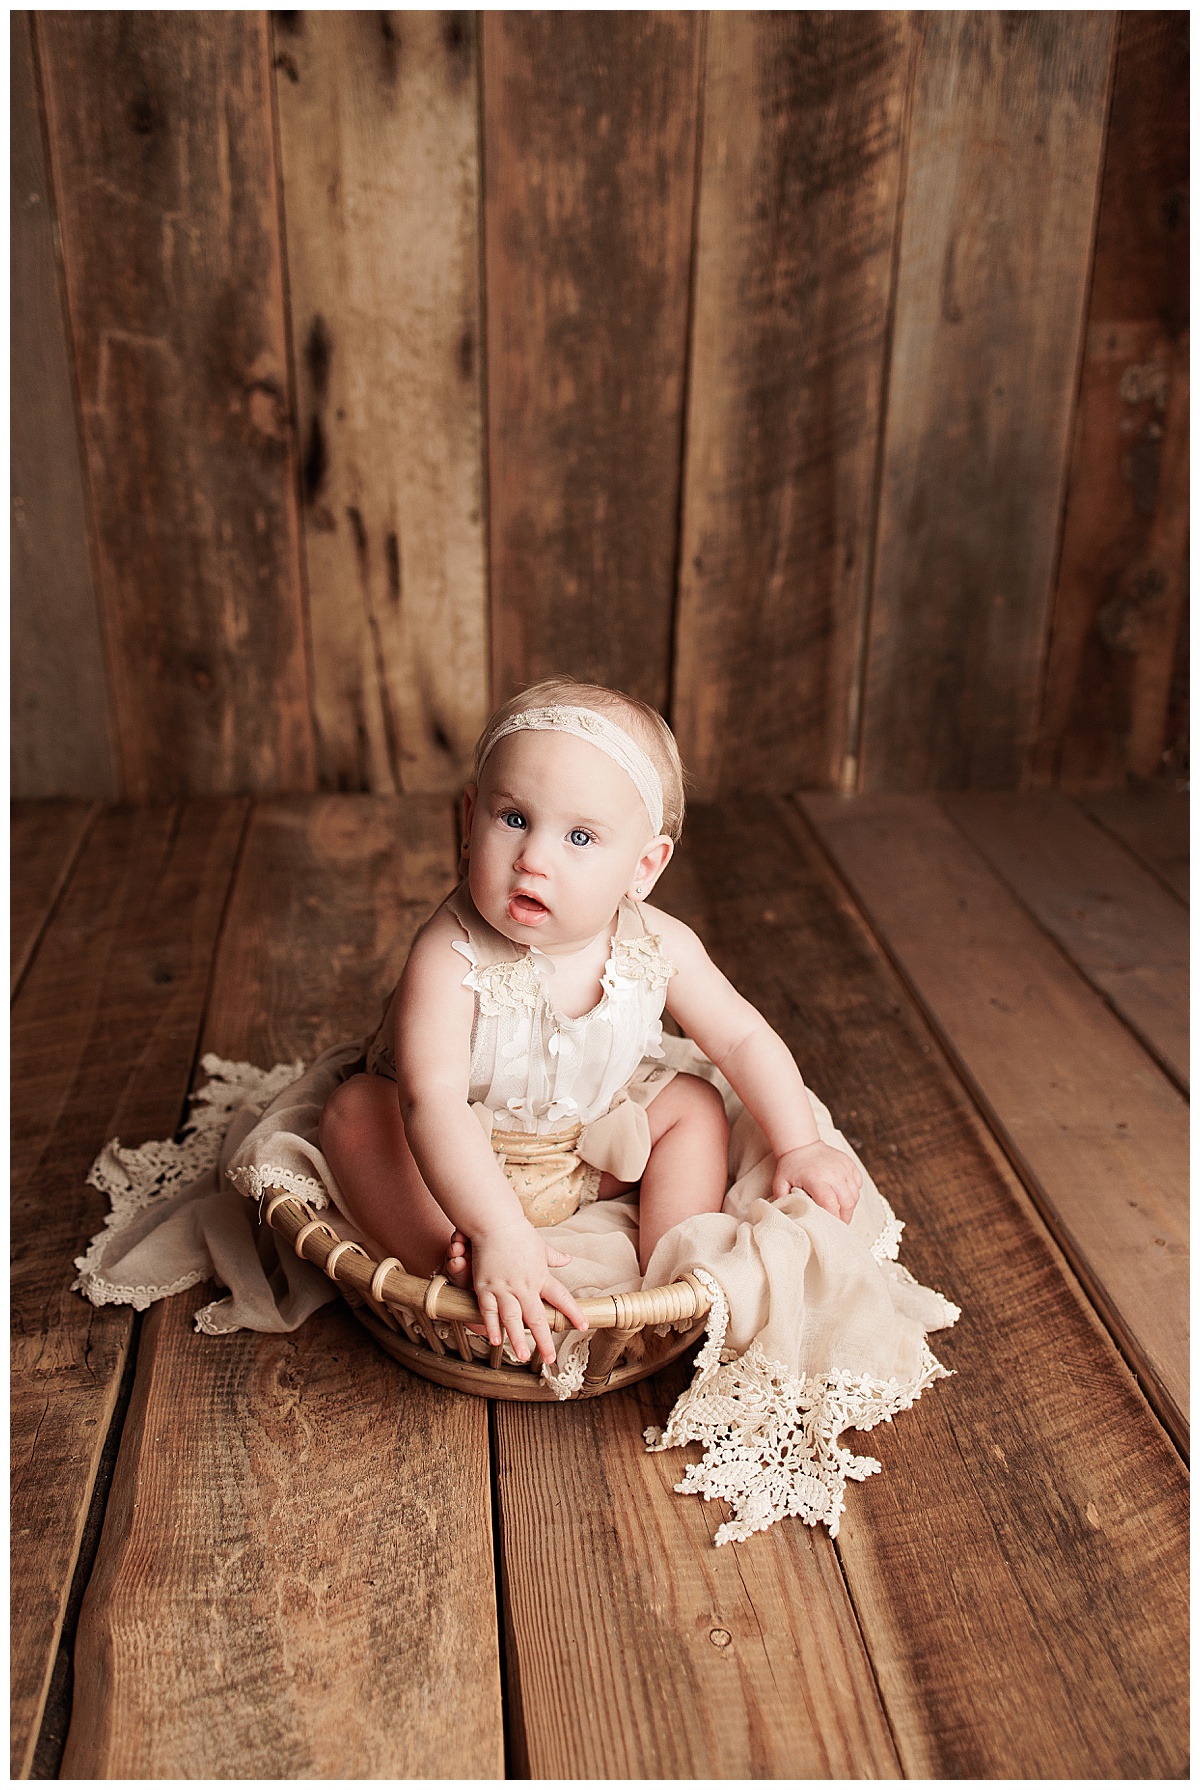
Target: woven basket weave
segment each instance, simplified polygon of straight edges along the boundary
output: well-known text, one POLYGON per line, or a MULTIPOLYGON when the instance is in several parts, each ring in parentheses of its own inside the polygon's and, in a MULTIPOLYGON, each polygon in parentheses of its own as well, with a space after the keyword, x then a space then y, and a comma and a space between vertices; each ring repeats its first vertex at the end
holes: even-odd
MULTIPOLYGON (((442 1385, 486 1397, 539 1402, 557 1402, 557 1394, 543 1381, 536 1351, 526 1365, 503 1361, 500 1347, 492 1347, 485 1359, 474 1355, 466 1325, 482 1321, 474 1294, 454 1287, 440 1273, 427 1280, 407 1273, 395 1256, 378 1262, 359 1244, 341 1239, 324 1219, 296 1195, 276 1191, 267 1195, 262 1218, 304 1259, 312 1262, 329 1276, 355 1316, 386 1351, 411 1370, 442 1385), (449 1342, 439 1335, 436 1324, 449 1326, 449 1342)), ((667 1286, 626 1294, 605 1295, 578 1301, 592 1332, 582 1387, 571 1396, 584 1399, 638 1381, 674 1360, 700 1337, 711 1302, 709 1292, 690 1274, 667 1286), (672 1325, 662 1336, 653 1327, 672 1325)), ((550 1331, 561 1333, 571 1326, 558 1310, 545 1306, 550 1331)))

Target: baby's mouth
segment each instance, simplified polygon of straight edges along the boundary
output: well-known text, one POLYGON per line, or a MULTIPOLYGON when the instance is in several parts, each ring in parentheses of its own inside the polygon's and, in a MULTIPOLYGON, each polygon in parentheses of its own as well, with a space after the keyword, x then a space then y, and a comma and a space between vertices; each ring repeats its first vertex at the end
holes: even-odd
POLYGON ((508 904, 509 917, 519 924, 527 926, 538 926, 549 917, 549 909, 536 897, 524 892, 516 892, 510 898, 508 904))

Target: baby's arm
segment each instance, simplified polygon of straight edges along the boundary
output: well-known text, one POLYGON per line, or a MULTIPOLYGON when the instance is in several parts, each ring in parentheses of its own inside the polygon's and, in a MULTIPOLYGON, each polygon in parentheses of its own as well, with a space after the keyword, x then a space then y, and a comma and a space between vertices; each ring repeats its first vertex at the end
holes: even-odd
POLYGON ((473 996, 462 984, 468 964, 450 945, 463 934, 454 918, 443 910, 421 931, 410 953, 395 1008, 398 1093, 407 1141, 427 1187, 452 1222, 471 1240, 473 1284, 489 1342, 499 1344, 506 1330, 519 1357, 525 1358, 524 1328, 531 1330, 544 1361, 554 1360, 554 1350, 542 1303, 543 1299, 561 1310, 578 1329, 587 1325, 573 1297, 549 1271, 546 1245, 526 1217, 468 1104, 473 996))
POLYGON ((771 1197, 783 1198, 793 1185, 802 1188, 820 1205, 848 1223, 858 1201, 863 1177, 850 1157, 821 1141, 799 1070, 787 1046, 752 1005, 743 998, 713 963, 695 933, 681 922, 657 910, 646 909, 653 926, 661 935, 665 954, 678 970, 668 987, 667 1008, 678 1023, 720 1069, 762 1129, 778 1162, 771 1197))

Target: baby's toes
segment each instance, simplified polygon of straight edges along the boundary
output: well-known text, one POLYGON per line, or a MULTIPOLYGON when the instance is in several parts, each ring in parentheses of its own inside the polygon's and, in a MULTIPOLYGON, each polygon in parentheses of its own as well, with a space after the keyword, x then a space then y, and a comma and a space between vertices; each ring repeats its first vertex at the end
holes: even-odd
POLYGON ((451 1285, 464 1289, 469 1289, 471 1285, 470 1252, 470 1241, 460 1232, 456 1231, 452 1236, 442 1270, 451 1285))

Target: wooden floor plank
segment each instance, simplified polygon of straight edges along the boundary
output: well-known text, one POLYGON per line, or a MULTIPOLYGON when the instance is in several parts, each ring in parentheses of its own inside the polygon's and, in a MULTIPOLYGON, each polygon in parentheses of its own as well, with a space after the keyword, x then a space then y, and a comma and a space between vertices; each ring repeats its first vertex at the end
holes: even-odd
POLYGON ((10 993, 14 997, 99 810, 99 803, 82 800, 13 801, 10 818, 10 993))
MULTIPOLYGON (((144 1327, 132 1404, 94 1574, 80 1616, 74 1712, 63 1775, 90 1777, 494 1777, 504 1772, 492 1558, 486 1405, 417 1381, 381 1353, 340 1305, 324 1309, 292 1336, 197 1337, 190 1326, 199 1293, 156 1308, 144 1327)), ((221 943, 204 1043, 218 1054, 265 1063, 316 1052, 373 1025, 416 926, 452 881, 455 847, 451 804, 444 798, 344 796, 282 799, 257 808, 221 943)))
POLYGON ((1188 1116, 1185 1100, 1116 1017, 1063 958, 944 813, 937 798, 915 794, 844 799, 813 794, 801 804, 925 1008, 1160 1413, 1182 1446, 1187 1436, 1188 1296, 1187 1248, 1188 1116))
POLYGON ((12 1023, 12 1569, 13 1774, 29 1770, 95 1474, 118 1391, 132 1323, 129 1308, 94 1308, 70 1289, 74 1260, 103 1221, 106 1201, 83 1180, 98 1147, 115 1134, 131 1140, 174 1131, 191 1075, 215 940, 244 822, 245 802, 234 798, 195 804, 186 810, 107 810, 98 819, 15 1002, 12 1023))
MULTIPOLYGON (((902 1258, 914 1274, 964 1307, 957 1327, 934 1338, 935 1352, 957 1376, 931 1389, 912 1411, 860 1441, 883 1461, 882 1475, 850 1488, 838 1549, 906 1777, 1170 1777, 1186 1770, 1186 1472, 899 981, 809 834, 788 804, 759 799, 691 811, 685 848, 665 879, 664 901, 699 930, 716 960, 784 1036, 908 1228, 902 1258)), ((742 1564, 768 1535, 738 1547, 742 1564)))
POLYGON ((1106 791, 1082 797, 1085 808, 1185 902, 1189 900, 1190 867, 1189 848, 1189 800, 1186 793, 1154 788, 1106 791))
POLYGON ((1006 883, 1186 1093, 1189 1079, 1188 921, 1186 911, 1141 864, 1062 793, 1047 791, 1024 794, 949 794, 942 798, 944 808, 1006 883))
POLYGON ((685 1361, 647 1382, 582 1403, 561 1406, 497 1404, 496 1436, 514 1775, 538 1778, 757 1778, 898 1777, 898 1762, 832 1544, 825 1532, 786 1522, 740 1548, 712 1546, 718 1507, 672 1493, 682 1473, 682 1453, 647 1454, 641 1432, 661 1422, 689 1377, 685 1361))

